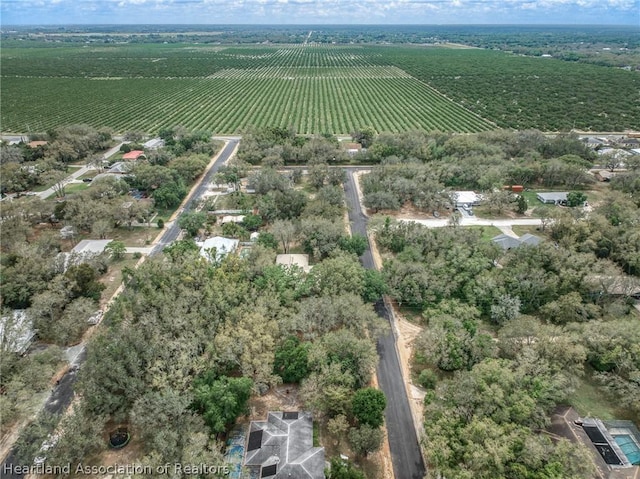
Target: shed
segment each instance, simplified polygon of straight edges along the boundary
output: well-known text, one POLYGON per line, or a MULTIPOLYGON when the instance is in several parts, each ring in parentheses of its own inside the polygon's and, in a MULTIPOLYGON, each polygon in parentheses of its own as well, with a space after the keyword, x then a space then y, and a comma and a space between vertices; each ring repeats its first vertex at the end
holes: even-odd
POLYGON ((343 143, 343 146, 346 150, 349 155, 354 155, 362 151, 362 147, 361 144, 352 142, 346 142, 348 143, 343 143))
POLYGON ((553 205, 565 204, 567 201, 567 192, 541 192, 536 194, 539 201, 546 204, 555 204, 553 205))

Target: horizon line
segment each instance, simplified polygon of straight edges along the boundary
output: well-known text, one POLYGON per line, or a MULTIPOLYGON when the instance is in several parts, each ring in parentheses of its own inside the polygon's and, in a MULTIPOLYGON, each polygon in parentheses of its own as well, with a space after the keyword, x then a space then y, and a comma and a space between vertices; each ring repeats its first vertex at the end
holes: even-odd
POLYGON ((177 23, 173 22, 169 23, 162 22, 158 23, 142 23, 138 22, 126 23, 122 22, 120 23, 17 23, 0 25, 0 32, 8 27, 56 27, 67 26, 71 27, 86 26, 197 26, 267 26, 285 27, 306 26, 322 26, 326 27, 335 26, 391 26, 403 26, 416 27, 425 26, 429 27, 438 26, 549 26, 578 27, 592 26, 595 27, 610 27, 614 26, 625 27, 634 27, 640 31, 640 25, 636 24, 614 23, 519 23, 177 23))

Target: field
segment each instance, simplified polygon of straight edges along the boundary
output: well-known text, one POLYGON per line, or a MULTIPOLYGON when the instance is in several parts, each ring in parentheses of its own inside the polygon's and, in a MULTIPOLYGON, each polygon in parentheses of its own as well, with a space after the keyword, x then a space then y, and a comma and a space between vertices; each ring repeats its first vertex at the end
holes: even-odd
POLYGON ((471 49, 410 48, 379 48, 378 61, 392 64, 432 86, 469 109, 503 127, 518 129, 539 129, 545 131, 567 131, 573 129, 597 131, 622 131, 626 129, 640 130, 640 72, 600 66, 563 61, 551 58, 531 57, 489 50, 471 49))
POLYGON ((347 133, 367 125, 379 131, 399 132, 414 129, 473 132, 502 127, 556 130, 575 128, 605 130, 640 129, 640 74, 615 69, 539 58, 523 57, 489 50, 404 46, 344 45, 283 45, 231 46, 191 43, 133 43, 103 44, 92 40, 91 44, 4 40, 2 51, 1 123, 3 131, 23 132, 43 131, 58 125, 78 123, 111 127, 120 132, 132 129, 152 132, 179 124, 189 128, 204 128, 220 134, 236 133, 249 126, 294 126, 299 133, 347 133))

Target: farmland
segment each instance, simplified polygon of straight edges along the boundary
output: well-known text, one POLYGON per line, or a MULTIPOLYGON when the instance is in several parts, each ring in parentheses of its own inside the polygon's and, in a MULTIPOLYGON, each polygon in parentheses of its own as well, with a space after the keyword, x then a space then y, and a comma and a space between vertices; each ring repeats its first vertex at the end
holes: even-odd
POLYGON ((585 129, 616 130, 640 127, 640 76, 635 72, 548 59, 532 58, 485 50, 406 46, 347 45, 270 45, 236 46, 192 43, 75 43, 32 41, 23 43, 5 39, 2 51, 1 123, 3 131, 42 131, 59 125, 85 123, 94 126, 108 126, 120 132, 130 129, 154 131, 177 124, 227 134, 239 132, 248 126, 292 126, 300 133, 347 133, 367 125, 379 131, 436 130, 459 132, 476 132, 500 127, 551 130, 585 129))

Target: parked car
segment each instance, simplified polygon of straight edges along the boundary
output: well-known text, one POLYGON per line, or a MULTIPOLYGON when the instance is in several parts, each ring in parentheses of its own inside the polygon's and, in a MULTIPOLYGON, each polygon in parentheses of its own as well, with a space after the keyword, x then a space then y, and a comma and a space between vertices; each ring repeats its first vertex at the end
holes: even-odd
POLYGON ((90 183, 94 180, 91 178, 84 178, 81 180, 85 183, 90 183))

